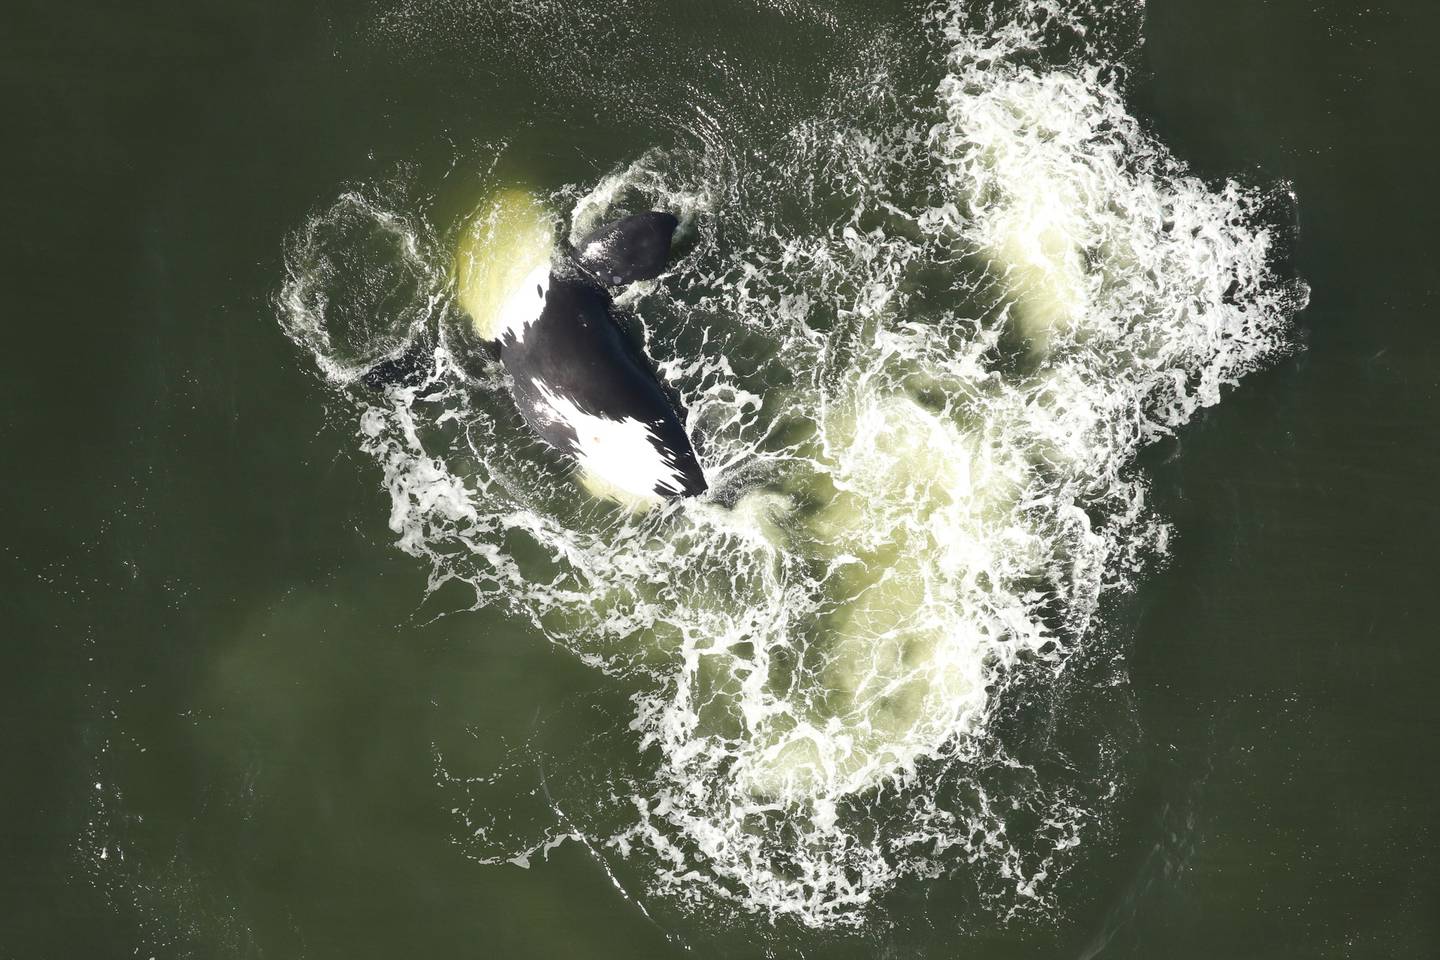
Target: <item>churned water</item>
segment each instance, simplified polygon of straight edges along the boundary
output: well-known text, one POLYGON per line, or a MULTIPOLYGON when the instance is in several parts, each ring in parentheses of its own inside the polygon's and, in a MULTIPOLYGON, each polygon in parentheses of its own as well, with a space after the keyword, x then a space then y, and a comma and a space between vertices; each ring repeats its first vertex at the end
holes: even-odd
MULTIPOLYGON (((912 32, 857 43, 823 103, 759 154, 723 125, 689 148, 651 149, 594 183, 558 189, 545 197, 576 238, 600 222, 647 209, 675 210, 697 243, 669 275, 622 300, 642 318, 664 375, 687 399, 713 492, 642 517, 580 498, 566 468, 523 434, 495 364, 465 363, 467 323, 454 319, 448 257, 456 233, 395 183, 350 188, 291 238, 280 322, 341 391, 421 326, 438 321, 448 335, 424 384, 356 397, 356 443, 378 464, 400 549, 429 565, 431 591, 458 580, 623 685, 635 708, 629 731, 639 760, 598 783, 537 837, 492 843, 487 823, 506 814, 460 788, 466 842, 488 863, 528 857, 569 836, 600 856, 640 860, 644 895, 795 917, 808 926, 864 923, 880 895, 900 880, 966 870, 995 911, 1052 909, 1052 889, 1124 787, 1106 731, 1076 769, 1045 775, 1011 753, 990 718, 1014 686, 1055 684, 1078 649, 1104 642, 1095 620, 1102 603, 1165 553, 1167 525, 1147 503, 1147 480, 1134 458, 1287 347, 1289 322, 1308 296, 1280 262, 1288 190, 1199 182, 1125 110, 1105 48, 1079 12, 1039 3, 977 15, 964 6, 927 9, 912 32), (900 55, 933 57, 937 71, 893 71, 900 55)), ((503 189, 504 147, 463 161, 503 189)), ((632 106, 654 98, 647 82, 614 92, 632 106)), ((546 37, 562 53, 586 41, 564 34, 546 37)), ((425 15, 414 16, 410 43, 424 42, 425 15)))
MULTIPOLYGON (((256 150, 233 130, 213 172, 139 213, 147 298, 135 309, 177 331, 191 320, 169 291, 178 283, 192 305, 230 284, 220 250, 184 244, 168 220, 201 205, 208 231, 247 230, 243 296, 217 302, 247 317, 153 343, 135 395, 192 387, 215 422, 151 417, 143 448, 118 440, 114 512, 81 542, 138 584, 121 621, 81 620, 86 726, 72 757, 87 793, 68 803, 69 882, 98 897, 106 950, 144 956, 645 956, 1424 955, 1435 872, 1418 866, 1382 919, 1326 927, 1317 886, 1305 931, 1291 930, 1214 809, 1261 817, 1275 870, 1334 877, 1318 837, 1363 828, 1356 795, 1290 818, 1243 756, 1261 738, 1281 755, 1308 750, 1326 701, 1297 681, 1257 690, 1254 670, 1304 676, 1327 646, 1361 640, 1275 641, 1275 627, 1302 619, 1260 556, 1306 556, 1331 541, 1333 504, 1284 513, 1340 470, 1321 457, 1256 489, 1238 477, 1295 441, 1313 315, 1336 262, 1302 256, 1313 192, 1286 153, 1209 148, 1244 103, 1186 112, 1143 39, 1158 15, 1164 44, 1187 48, 1181 13, 1075 0, 880 5, 414 1, 323 12, 277 76, 299 89, 326 43, 338 71, 256 150), (627 325, 684 400, 710 492, 645 512, 603 499, 526 429, 475 323, 544 252, 546 224, 573 240, 609 219, 653 208, 680 216, 679 254, 670 271, 619 296, 627 325), (361 375, 435 331, 420 382, 372 390, 361 375), (169 479, 201 430, 199 487, 169 479), (197 570, 146 561, 148 530, 197 570), (242 196, 272 176, 282 197, 253 215, 242 196), (1211 698, 1165 695, 1210 676, 1211 698), (1225 425, 1245 422, 1244 442, 1226 452, 1225 425), (1201 609, 1170 599, 1195 582, 1201 609), (198 199, 213 187, 233 198, 219 209, 198 199), (1269 842, 1300 830, 1312 847, 1269 842)), ((1422 809, 1407 808, 1418 860, 1434 841, 1422 809)), ((1391 344, 1329 346, 1377 365, 1391 344)), ((1412 455, 1434 447, 1412 407, 1412 455)), ((1291 766, 1285 784, 1324 775, 1291 766)))

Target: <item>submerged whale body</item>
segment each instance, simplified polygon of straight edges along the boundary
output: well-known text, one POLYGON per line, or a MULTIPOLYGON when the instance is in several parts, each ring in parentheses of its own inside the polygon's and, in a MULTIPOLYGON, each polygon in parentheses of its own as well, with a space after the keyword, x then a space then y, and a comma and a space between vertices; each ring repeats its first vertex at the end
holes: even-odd
MULTIPOLYGON (((477 335, 497 348, 518 409, 526 424, 551 447, 576 459, 584 485, 595 494, 637 507, 704 492, 708 487, 683 421, 683 408, 661 383, 649 358, 618 323, 612 290, 659 276, 666 269, 678 220, 667 212, 645 212, 601 226, 572 246, 553 242, 553 229, 529 195, 513 192, 501 195, 487 214, 475 222, 457 254, 456 276, 460 305, 471 316, 477 335)), ((414 359, 403 355, 373 368, 364 379, 373 387, 414 378, 414 359)))

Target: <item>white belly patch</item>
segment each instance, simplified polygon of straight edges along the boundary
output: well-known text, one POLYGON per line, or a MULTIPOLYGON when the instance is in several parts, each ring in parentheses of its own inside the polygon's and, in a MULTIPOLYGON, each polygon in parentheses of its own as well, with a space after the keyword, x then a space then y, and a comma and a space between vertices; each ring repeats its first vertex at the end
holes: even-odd
POLYGON ((575 455, 582 470, 591 477, 631 497, 641 500, 657 500, 665 493, 680 494, 685 488, 683 475, 670 457, 662 453, 654 442, 656 436, 647 424, 633 418, 611 419, 584 412, 570 399, 556 394, 538 380, 531 380, 542 399, 536 404, 535 413, 548 422, 565 424, 575 432, 576 440, 575 455))

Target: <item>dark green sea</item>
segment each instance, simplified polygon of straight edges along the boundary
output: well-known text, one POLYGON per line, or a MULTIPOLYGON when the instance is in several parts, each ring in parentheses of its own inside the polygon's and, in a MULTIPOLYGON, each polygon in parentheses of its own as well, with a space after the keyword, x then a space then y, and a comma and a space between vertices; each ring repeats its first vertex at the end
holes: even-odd
POLYGON ((936 0, 332 0, 43 4, 20 0, 0 20, 0 273, 8 290, 0 426, 8 536, 0 553, 0 960, 107 958, 1058 958, 1427 958, 1440 956, 1440 672, 1432 610, 1440 523, 1440 276, 1434 255, 1438 5, 1417 0, 936 0), (683 401, 711 491, 640 514, 596 497, 520 421, 504 372, 477 339, 456 250, 496 265, 515 253, 502 212, 520 196, 568 238, 619 215, 660 208, 683 224, 672 270, 621 295, 623 322, 683 401), (369 389, 360 375, 430 336, 423 383, 369 389))

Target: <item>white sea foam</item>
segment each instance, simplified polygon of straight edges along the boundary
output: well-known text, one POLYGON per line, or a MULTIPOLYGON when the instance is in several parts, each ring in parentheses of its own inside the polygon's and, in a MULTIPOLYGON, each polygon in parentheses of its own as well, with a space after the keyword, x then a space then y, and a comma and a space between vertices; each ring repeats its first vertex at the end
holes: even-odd
MULTIPOLYGON (((1070 653, 1093 639, 1102 598, 1125 587, 1165 540, 1134 457, 1285 346, 1287 325, 1306 294, 1275 275, 1272 235, 1258 212, 1267 195, 1230 183, 1209 189, 1140 128, 1096 62, 1038 57, 1057 6, 1038 3, 979 32, 961 10, 939 10, 932 25, 946 52, 946 75, 937 90, 895 91, 880 50, 851 100, 794 132, 789 150, 746 168, 748 207, 733 210, 713 198, 737 196, 721 162, 654 153, 607 178, 572 204, 574 234, 638 207, 681 208, 700 225, 701 246, 666 279, 629 297, 652 328, 652 350, 689 405, 713 494, 642 518, 610 509, 576 510, 573 480, 536 456, 494 375, 475 387, 442 348, 430 383, 361 404, 360 445, 382 467, 400 547, 432 564, 432 587, 458 579, 633 689, 633 749, 656 760, 600 798, 620 821, 591 833, 570 822, 486 859, 526 856, 578 831, 592 849, 645 864, 651 893, 791 918, 815 926, 855 922, 903 876, 936 877, 963 867, 998 905, 1041 904, 1093 824, 1099 796, 1114 788, 1042 776, 1011 756, 991 728, 997 694, 1024 664, 1029 676, 1063 677, 1070 653), (813 196, 807 214, 780 211, 798 183, 813 196), (899 100, 912 107, 865 127, 873 106, 899 100), (518 537, 546 559, 538 568, 508 546, 518 537), (846 201, 838 220, 824 212, 827 190, 846 201)), ((343 282, 349 217, 367 209, 380 235, 400 236, 395 264, 417 281, 412 304, 380 325, 399 330, 435 310, 436 244, 405 233, 414 218, 347 196, 296 235, 281 305, 286 329, 342 384, 375 349, 337 351, 329 289, 343 282)))

